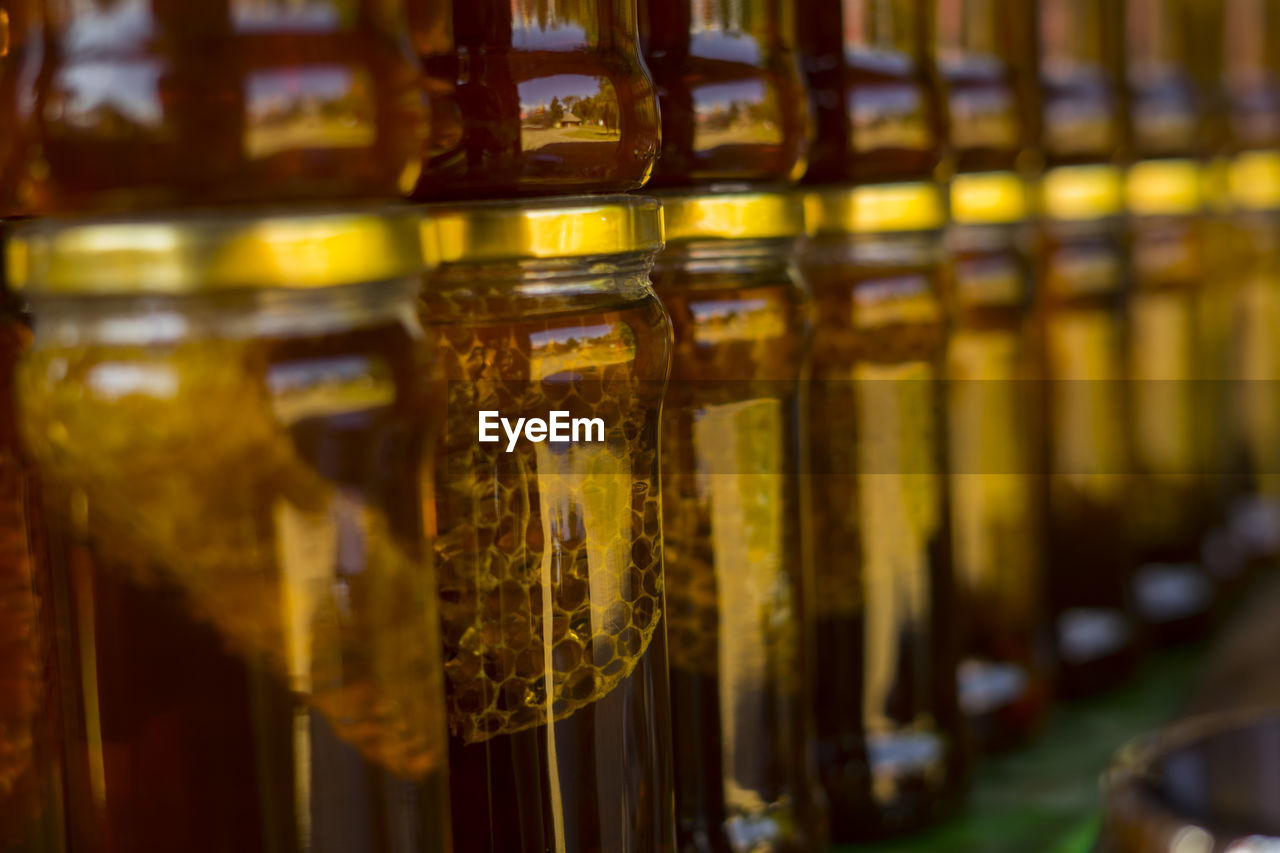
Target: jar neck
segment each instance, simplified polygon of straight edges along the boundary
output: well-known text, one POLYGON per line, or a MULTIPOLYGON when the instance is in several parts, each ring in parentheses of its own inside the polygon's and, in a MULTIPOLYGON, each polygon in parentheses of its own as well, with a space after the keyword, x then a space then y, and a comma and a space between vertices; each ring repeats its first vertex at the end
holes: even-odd
POLYGON ((944 255, 942 231, 921 231, 855 235, 832 235, 808 240, 802 250, 802 265, 914 268, 934 267, 942 263, 944 255))
POLYGON ((419 280, 411 278, 366 284, 300 291, 273 289, 245 290, 175 296, 163 295, 134 295, 99 297, 42 296, 31 301, 36 346, 58 347, 163 345, 196 339, 229 339, 314 337, 392 323, 418 329, 413 299, 419 287, 419 280))

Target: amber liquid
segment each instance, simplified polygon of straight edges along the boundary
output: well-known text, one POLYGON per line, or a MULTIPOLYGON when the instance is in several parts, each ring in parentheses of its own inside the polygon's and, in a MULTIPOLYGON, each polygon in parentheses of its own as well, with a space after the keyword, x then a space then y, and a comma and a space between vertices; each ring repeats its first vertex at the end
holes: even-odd
POLYGON ((425 113, 402 7, 386 0, 189 0, 185 2, 89 3, 61 4, 43 0, 47 21, 33 113, 21 121, 32 129, 27 167, 48 195, 36 212, 118 211, 172 206, 399 197, 411 189, 421 169, 425 113))
POLYGON ((418 198, 470 198, 632 190, 644 184, 658 155, 660 127, 657 96, 638 49, 636 11, 632 0, 515 0, 452 0, 452 38, 447 35, 451 8, 445 0, 407 0, 427 91, 448 91, 455 100, 461 124, 438 129, 431 145, 432 159, 413 195, 418 198), (457 137, 442 142, 440 133, 457 137))
POLYGON ((957 702, 957 600, 952 573, 943 388, 944 342, 940 271, 936 263, 917 256, 919 247, 874 261, 871 236, 865 262, 847 248, 826 259, 813 248, 800 261, 814 292, 816 321, 809 409, 812 441, 812 518, 817 580, 819 758, 823 782, 832 809, 834 841, 846 842, 897 834, 932 823, 955 807, 965 776, 964 726, 957 702))
POLYGON ((210 344, 44 351, 26 369, 24 403, 29 435, 53 429, 111 465, 99 466, 42 441, 36 443, 51 526, 51 580, 57 624, 69 828, 73 849, 103 851, 444 851, 448 842, 439 669, 434 656, 411 650, 410 640, 430 647, 436 631, 419 550, 422 534, 416 460, 424 439, 412 341, 399 324, 318 338, 259 340, 219 351, 210 344), (148 397, 146 382, 120 394, 95 395, 87 379, 112 375, 171 377, 176 396, 148 397), (267 448, 237 455, 262 427, 277 431, 267 448), (62 386, 41 383, 50 359, 69 368, 62 386), (163 437, 133 430, 139 422, 163 428, 163 437), (377 386, 377 398, 365 407, 358 396, 377 386), (192 406, 194 419, 170 407, 192 406), (163 481, 178 489, 164 496, 163 481))
POLYGON ((936 93, 930 84, 921 58, 920 19, 913 0, 802 0, 797 11, 802 62, 816 107, 817 134, 805 179, 807 183, 840 182, 873 183, 931 177, 941 158, 941 127, 936 93))
POLYGON ((54 728, 42 623, 42 596, 37 593, 33 564, 34 518, 30 506, 32 483, 28 461, 21 452, 13 391, 13 370, 29 344, 30 333, 12 306, 6 306, 0 324, 0 852, 12 853, 53 853, 62 849, 52 743, 54 728))
POLYGON ((722 272, 702 274, 681 270, 679 254, 660 262, 654 283, 673 322, 676 344, 672 381, 663 412, 663 485, 678 837, 683 851, 800 851, 823 845, 822 815, 815 810, 816 766, 813 754, 806 649, 808 579, 801 550, 796 422, 798 386, 807 328, 804 296, 780 264, 764 276, 735 270, 732 262, 721 262, 722 272))
POLYGON ((660 504, 657 491, 659 414, 669 348, 666 323, 655 298, 589 291, 582 296, 520 295, 515 285, 477 284, 454 292, 433 282, 422 294, 422 317, 440 333, 449 389, 449 426, 437 460, 436 559, 440 582, 450 730, 451 791, 457 851, 673 851, 666 635, 663 623, 660 504), (552 409, 604 420, 605 442, 521 443, 515 448, 478 442, 477 410, 496 410, 506 417, 547 417, 552 409))
POLYGON ((653 183, 664 186, 724 182, 799 180, 805 169, 808 144, 808 102, 797 59, 794 7, 783 0, 753 0, 733 5, 677 0, 646 0, 640 4, 642 47, 662 99, 662 148, 653 183))
POLYGON ((1043 401, 1043 356, 1030 309, 1030 270, 1018 227, 990 227, 955 228, 950 241, 957 310, 949 344, 949 424, 954 554, 964 645, 959 677, 961 705, 982 745, 992 749, 1015 746, 1037 732, 1048 709, 1052 641, 1046 611, 1045 502, 1041 412, 1043 401))

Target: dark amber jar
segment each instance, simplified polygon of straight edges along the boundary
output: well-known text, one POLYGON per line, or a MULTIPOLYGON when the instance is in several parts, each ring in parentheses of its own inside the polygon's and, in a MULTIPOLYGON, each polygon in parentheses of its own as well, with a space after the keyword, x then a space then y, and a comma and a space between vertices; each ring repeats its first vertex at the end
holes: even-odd
POLYGON ((824 843, 812 733, 808 602, 811 591, 801 536, 801 472, 798 401, 809 326, 807 293, 790 260, 803 228, 803 208, 798 197, 774 193, 665 196, 668 247, 655 266, 654 284, 675 328, 675 358, 663 414, 662 479, 679 847, 688 851, 798 851, 820 849, 824 843))
POLYGON ((622 197, 576 198, 424 208, 425 228, 437 235, 445 264, 425 281, 419 304, 422 321, 438 336, 449 389, 447 430, 436 455, 436 496, 425 512, 436 530, 435 548, 443 624, 455 851, 564 850, 674 852, 670 727, 659 483, 659 421, 670 356, 670 325, 649 283, 649 270, 662 241, 661 210, 654 200, 622 197), (498 441, 487 442, 481 417, 509 419, 498 441), (511 438, 507 430, 521 419, 540 419, 544 428, 511 438), (558 411, 568 420, 560 437, 547 428, 558 411))
POLYGON ((29 138, 33 128, 32 116, 35 105, 32 98, 24 96, 36 76, 41 55, 38 24, 40 8, 36 0, 8 0, 0 5, 0 217, 13 217, 41 208, 43 204, 40 169, 34 168, 28 157, 29 138))
POLYGON ((1133 564, 1125 522, 1132 468, 1128 442, 1126 315, 1129 281, 1123 233, 1124 175, 1114 163, 1122 140, 1118 84, 1104 48, 1105 0, 1038 0, 1024 63, 1034 86, 1038 143, 1046 168, 1040 179, 1041 226, 1035 255, 1039 297, 1038 314, 1045 347, 1048 494, 1049 611, 1053 624, 1060 691, 1068 695, 1097 691, 1126 677, 1136 661, 1139 635, 1130 605, 1133 564))
POLYGON ((30 168, 47 183, 48 200, 36 212, 118 211, 196 205, 398 197, 411 190, 419 176, 424 138, 424 106, 402 0, 188 0, 181 2, 80 3, 67 0, 39 0, 43 13, 43 58, 38 76, 22 80, 35 99, 30 116, 30 168))
POLYGON ((743 3, 725 4, 703 0, 641 0, 640 11, 642 48, 659 90, 662 119, 662 151, 652 184, 662 186, 735 182, 795 182, 806 169, 811 124, 808 100, 796 54, 796 7, 788 0, 747 0, 743 3))
POLYGON ((1051 639, 1045 604, 1046 563, 1043 449, 1040 406, 1043 388, 1043 359, 1035 322, 1030 191, 1021 169, 1028 158, 1028 130, 1012 59, 1017 36, 1014 3, 1003 0, 942 0, 934 6, 932 54, 946 104, 947 134, 954 174, 950 187, 952 220, 946 235, 951 281, 951 329, 947 363, 954 561, 963 641, 959 678, 960 704, 980 744, 992 749, 1019 744, 1037 731, 1047 711, 1051 670, 1051 639))
POLYGON ((845 842, 896 834, 932 823, 955 807, 966 776, 964 725, 957 703, 957 602, 952 571, 944 381, 946 365, 946 297, 941 231, 945 206, 936 184, 925 182, 812 191, 806 198, 810 241, 800 255, 801 268, 813 291, 815 326, 808 408, 812 451, 812 535, 815 551, 819 759, 824 787, 831 804, 834 840, 845 842))
POLYGON ((937 91, 931 84, 924 59, 923 14, 916 0, 800 0, 797 13, 802 64, 815 105, 817 135, 811 151, 806 183, 867 183, 919 179, 932 176, 941 159, 941 124, 937 91))
POLYGON ((170 220, 49 220, 17 231, 9 249, 10 280, 30 297, 36 336, 18 372, 19 420, 38 473, 48 529, 48 571, 63 721, 61 746, 70 846, 74 850, 301 851, 322 848, 377 851, 449 850, 439 625, 419 497, 423 445, 432 439, 428 348, 412 311, 423 257, 416 217, 359 212, 170 220))
POLYGON ((639 188, 649 176, 659 152, 660 128, 657 94, 640 53, 635 0, 515 0, 511 2, 452 0, 406 0, 427 91, 446 93, 456 101, 457 116, 432 127, 431 158, 414 195, 419 198, 472 198, 622 191, 639 188))

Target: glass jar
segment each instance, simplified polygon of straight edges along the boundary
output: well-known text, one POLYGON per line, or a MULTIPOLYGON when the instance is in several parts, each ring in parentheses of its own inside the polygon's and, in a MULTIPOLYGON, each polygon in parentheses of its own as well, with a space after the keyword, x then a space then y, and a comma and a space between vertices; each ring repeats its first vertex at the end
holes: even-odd
POLYGON ((1112 165, 1060 166, 1044 174, 1041 188, 1044 219, 1037 256, 1041 289, 1039 311, 1045 348, 1049 499, 1048 541, 1050 615, 1054 624, 1059 691, 1068 696, 1098 691, 1127 677, 1136 661, 1138 633, 1130 604, 1134 564, 1126 529, 1132 466, 1128 443, 1129 403, 1125 340, 1128 285, 1125 254, 1120 240, 1123 187, 1121 172, 1112 165))
POLYGON ((660 415, 670 356, 670 326, 648 280, 653 257, 662 245, 661 209, 654 200, 622 197, 579 198, 424 208, 426 231, 437 235, 445 264, 428 278, 420 296, 421 318, 438 337, 449 389, 447 430, 437 452, 435 500, 425 508, 433 528, 443 624, 456 851, 674 851, 671 758, 658 456, 660 415))
POLYGON ((412 309, 423 258, 416 218, 403 214, 355 211, 171 219, 46 220, 17 231, 8 251, 12 284, 28 296, 34 316, 34 344, 19 368, 17 386, 23 434, 37 467, 45 510, 63 726, 62 759, 71 847, 78 850, 295 851, 319 850, 440 851, 448 849, 444 715, 438 620, 419 497, 424 445, 431 440, 436 383, 423 380, 434 362, 412 309))
POLYGON ((809 103, 796 56, 796 8, 787 0, 748 0, 744 3, 724 4, 701 0, 644 0, 640 5, 641 37, 644 54, 660 93, 662 124, 662 155, 657 164, 653 185, 664 186, 734 182, 795 182, 806 169, 810 126, 809 103))
POLYGON ((1043 377, 1041 343, 1034 328, 1030 192, 1019 168, 1027 159, 1028 129, 1015 80, 1013 3, 1006 0, 942 0, 935 6, 934 49, 939 82, 947 105, 947 132, 954 174, 950 187, 952 221, 945 236, 952 284, 951 327, 947 363, 953 548, 961 627, 960 704, 980 744, 990 750, 1017 745, 1038 731, 1048 709, 1052 645, 1045 609, 1044 487, 1040 406, 1043 377))
POLYGON ((810 240, 799 261, 813 292, 816 318, 808 405, 812 451, 812 535, 816 559, 816 598, 819 756, 824 787, 832 806, 834 839, 842 843, 900 833, 935 821, 954 806, 968 771, 963 750, 964 726, 957 702, 957 607, 951 557, 944 383, 947 333, 941 231, 945 210, 939 187, 928 182, 814 190, 806 196, 810 240))
POLYGON ((799 394, 809 328, 807 292, 790 259, 803 229, 803 208, 798 197, 774 192, 665 196, 668 247, 656 267, 653 281, 675 329, 675 356, 663 419, 662 480, 679 844, 683 850, 801 851, 821 848, 824 842, 812 728, 810 577, 802 547, 799 394))
POLYGON ((798 13, 799 39, 802 65, 815 103, 817 131, 805 179, 807 183, 874 182, 917 180, 930 177, 941 160, 942 128, 937 93, 928 76, 924 54, 924 7, 915 0, 801 0, 798 13))
POLYGON ((38 587, 34 565, 41 551, 39 515, 31 512, 36 487, 19 434, 13 381, 18 361, 30 345, 31 334, 22 309, 6 288, 0 285, 0 849, 9 853, 54 853, 63 850, 59 791, 52 750, 56 716, 47 657, 49 620, 46 604, 47 586, 38 587))
POLYGON ((475 4, 466 0, 406 0, 427 91, 450 91, 460 113, 460 126, 433 127, 432 159, 415 192, 416 198, 470 198, 622 191, 638 188, 647 180, 660 150, 660 126, 657 94, 640 53, 635 0, 516 0, 475 4), (457 139, 440 139, 441 132, 457 139))
POLYGON ((120 211, 194 205, 399 197, 412 189, 419 176, 425 130, 423 102, 402 0, 189 0, 179 3, 138 0, 111 3, 40 0, 44 20, 43 61, 38 78, 23 81, 34 89, 37 112, 30 117, 35 171, 47 177, 48 206, 35 212, 120 211))

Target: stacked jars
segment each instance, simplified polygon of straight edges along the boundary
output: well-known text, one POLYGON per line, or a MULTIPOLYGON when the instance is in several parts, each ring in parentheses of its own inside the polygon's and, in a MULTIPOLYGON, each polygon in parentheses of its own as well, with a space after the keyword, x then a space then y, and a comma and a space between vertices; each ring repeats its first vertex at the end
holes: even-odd
POLYGON ((819 751, 823 783, 832 804, 834 837, 842 842, 892 834, 931 822, 954 805, 965 776, 962 721, 957 709, 955 588, 952 574, 944 393, 947 311, 942 235, 946 211, 938 178, 943 140, 939 97, 926 68, 925 6, 899 0, 811 0, 802 15, 803 59, 817 107, 818 135, 807 176, 810 242, 800 258, 817 305, 810 401, 814 506, 811 514, 818 586, 819 751))
POLYGON ((954 561, 963 641, 959 678, 960 704, 981 744, 990 747, 1013 746, 1035 733, 1047 711, 1051 664, 1050 639, 1045 611, 1044 484, 1039 412, 1043 376, 1041 346, 1034 321, 1029 188, 1030 144, 1025 99, 1016 79, 1016 47, 1022 38, 1013 4, 1002 0, 942 0, 935 5, 933 57, 946 100, 947 128, 954 174, 950 187, 952 223, 946 235, 952 286, 952 326, 947 365, 954 561))

